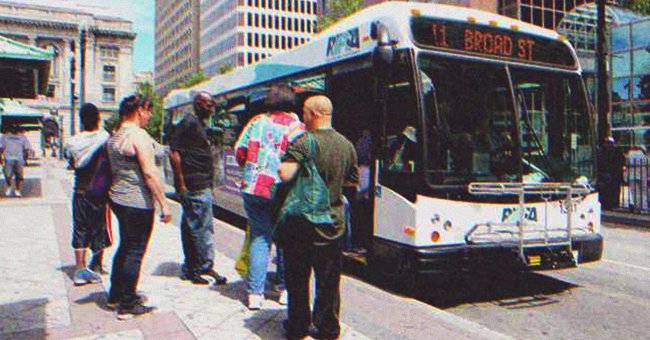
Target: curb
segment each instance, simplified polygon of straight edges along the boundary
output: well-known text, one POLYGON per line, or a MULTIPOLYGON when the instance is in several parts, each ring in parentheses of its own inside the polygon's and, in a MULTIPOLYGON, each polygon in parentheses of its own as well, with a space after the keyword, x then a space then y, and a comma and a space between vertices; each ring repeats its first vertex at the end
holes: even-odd
POLYGON ((650 228, 650 215, 631 214, 627 213, 621 213, 609 211, 603 211, 601 214, 601 220, 604 222, 623 224, 646 228, 650 228))

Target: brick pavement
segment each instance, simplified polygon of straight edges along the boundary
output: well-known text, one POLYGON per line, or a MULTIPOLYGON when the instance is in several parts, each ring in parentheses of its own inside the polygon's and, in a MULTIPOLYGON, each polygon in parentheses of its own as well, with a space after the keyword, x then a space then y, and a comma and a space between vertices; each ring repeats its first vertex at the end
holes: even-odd
MULTIPOLYGON (((117 321, 114 312, 103 309, 107 277, 104 284, 75 287, 71 280, 74 258, 70 243, 71 214, 70 209, 71 185, 71 173, 66 171, 62 162, 52 159, 44 159, 39 166, 28 167, 26 173, 25 194, 24 198, 0 197, 0 246, 4 260, 0 264, 0 339, 147 339, 152 338, 195 339, 282 339, 281 320, 285 318, 285 308, 268 299, 262 311, 250 312, 245 306, 244 284, 235 272, 233 260, 217 252, 217 270, 229 277, 230 283, 223 287, 195 286, 179 279, 181 252, 178 227, 179 206, 175 206, 176 221, 168 225, 156 225, 143 266, 139 289, 147 294, 151 304, 160 308, 152 315, 127 321, 117 321)), ((344 325, 342 339, 364 339, 363 335, 344 325)), ((111 247, 105 256, 106 268, 110 268, 111 260, 116 247, 111 247)), ((216 220, 216 228, 232 228, 216 220)), ((4 193, 4 182, 0 187, 4 193)))

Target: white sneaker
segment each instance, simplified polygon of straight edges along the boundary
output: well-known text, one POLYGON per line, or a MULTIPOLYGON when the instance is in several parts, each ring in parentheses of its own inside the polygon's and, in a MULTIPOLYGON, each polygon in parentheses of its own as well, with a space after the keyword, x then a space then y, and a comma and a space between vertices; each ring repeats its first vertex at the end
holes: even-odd
POLYGON ((16 197, 22 197, 22 195, 20 191, 15 191, 14 194, 16 197))
POLYGON ((262 307, 262 303, 263 305, 264 298, 263 294, 248 294, 248 309, 251 310, 260 310, 262 307))
POLYGON ((279 296, 278 303, 281 305, 287 305, 288 303, 288 291, 285 289, 281 291, 279 296))
POLYGON ((12 191, 11 187, 7 187, 5 191, 5 196, 10 196, 11 194, 11 189, 12 191))

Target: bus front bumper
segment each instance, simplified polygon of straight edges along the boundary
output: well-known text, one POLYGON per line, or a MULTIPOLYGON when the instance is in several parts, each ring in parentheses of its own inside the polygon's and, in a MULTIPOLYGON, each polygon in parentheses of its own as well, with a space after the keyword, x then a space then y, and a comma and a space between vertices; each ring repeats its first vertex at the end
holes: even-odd
MULTIPOLYGON (((436 247, 424 247, 420 248, 410 247, 390 241, 376 238, 373 245, 373 253, 375 263, 383 266, 382 271, 398 273, 408 272, 415 273, 419 276, 434 276, 494 268, 501 269, 511 268, 516 269, 541 270, 559 267, 546 264, 547 255, 541 251, 555 252, 560 249, 556 247, 537 248, 530 252, 540 255, 541 261, 538 265, 532 266, 523 264, 519 257, 518 247, 514 245, 484 244, 471 244, 436 247)), ((603 238, 599 233, 572 237, 572 244, 573 256, 577 257, 577 263, 586 263, 600 260, 603 252, 603 238)), ((566 265, 571 267, 575 264, 569 256, 566 265)))

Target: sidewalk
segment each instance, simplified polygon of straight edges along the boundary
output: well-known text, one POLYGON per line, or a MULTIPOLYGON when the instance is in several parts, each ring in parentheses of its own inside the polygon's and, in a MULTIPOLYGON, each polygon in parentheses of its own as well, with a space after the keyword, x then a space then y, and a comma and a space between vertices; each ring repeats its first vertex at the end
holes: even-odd
MULTIPOLYGON (((179 278, 182 255, 178 227, 180 207, 174 203, 174 221, 168 225, 157 224, 144 261, 139 289, 147 293, 150 303, 159 309, 152 315, 127 321, 118 321, 114 313, 103 308, 108 277, 104 277, 104 285, 73 286, 71 279, 74 258, 70 243, 71 214, 70 210, 72 173, 66 170, 63 162, 53 159, 45 159, 40 165, 27 168, 24 197, 18 198, 0 196, 0 248, 5 260, 0 263, 0 339, 280 339, 284 338, 280 321, 286 318, 285 307, 274 303, 278 296, 269 296, 262 311, 252 312, 245 307, 245 285, 234 270, 234 261, 220 252, 216 252, 216 270, 229 277, 229 284, 221 287, 196 286, 179 278)), ((402 324, 389 319, 383 321, 387 327, 398 330, 425 324, 428 332, 442 338, 507 338, 480 325, 416 301, 392 296, 362 282, 345 277, 343 281, 345 290, 375 290, 376 304, 410 303, 419 307, 412 309, 412 324, 402 324)), ((216 237, 222 239, 224 233, 241 233, 241 241, 226 245, 231 254, 242 246, 244 232, 215 219, 216 237)), ((341 339, 367 339, 364 335, 344 324, 341 339)), ((115 245, 105 253, 105 268, 110 269, 115 245)), ((383 318, 384 310, 377 310, 377 318, 383 318)), ((0 193, 4 193, 4 183, 0 180, 0 193)))
MULTIPOLYGON (((0 245, 5 261, 0 262, 0 339, 154 339, 283 339, 281 321, 286 318, 285 307, 275 303, 276 296, 269 296, 262 311, 252 312, 245 307, 245 285, 234 270, 234 261, 221 253, 216 253, 216 269, 230 279, 227 286, 197 286, 179 279, 181 252, 178 227, 179 205, 174 206, 175 221, 167 225, 157 223, 143 265, 139 288, 147 294, 150 304, 159 307, 153 315, 119 322, 113 312, 104 309, 103 304, 108 277, 104 277, 104 284, 75 287, 71 280, 74 258, 70 243, 71 214, 70 209, 72 176, 59 160, 47 159, 38 166, 26 168, 24 198, 0 197, 0 245)), ((365 337, 344 324, 341 339, 365 339, 365 337)), ((110 269, 115 245, 105 253, 105 268, 110 269)), ((215 228, 233 228, 215 219, 215 228)))
POLYGON ((628 212, 622 209, 618 209, 616 210, 603 210, 601 214, 601 218, 603 222, 615 223, 622 224, 638 226, 639 227, 650 228, 650 215, 645 214, 637 214, 628 212))

